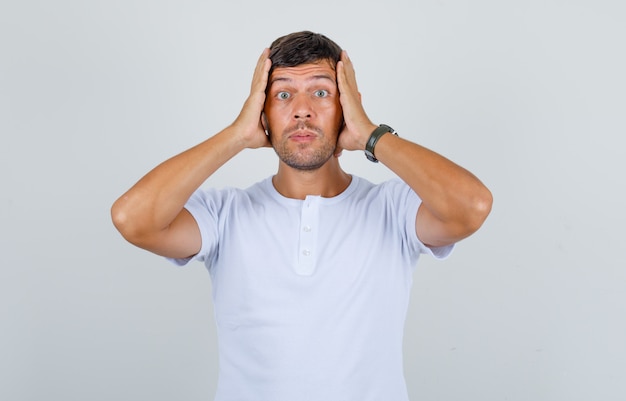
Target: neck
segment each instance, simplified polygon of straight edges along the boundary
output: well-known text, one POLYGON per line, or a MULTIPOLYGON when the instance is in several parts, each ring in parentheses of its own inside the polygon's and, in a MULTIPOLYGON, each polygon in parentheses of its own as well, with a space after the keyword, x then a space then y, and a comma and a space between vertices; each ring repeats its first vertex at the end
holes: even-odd
POLYGON ((328 162, 318 169, 314 170, 299 170, 288 166, 281 161, 277 173, 272 180, 275 189, 282 195, 289 198, 298 199, 304 199, 308 195, 318 195, 324 197, 333 197, 338 195, 344 191, 350 184, 352 177, 341 169, 337 158, 333 156, 328 162))

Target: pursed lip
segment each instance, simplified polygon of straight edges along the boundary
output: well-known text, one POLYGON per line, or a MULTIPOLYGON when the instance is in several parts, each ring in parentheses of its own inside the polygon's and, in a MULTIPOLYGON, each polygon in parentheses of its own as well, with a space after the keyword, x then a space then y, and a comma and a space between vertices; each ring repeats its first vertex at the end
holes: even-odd
POLYGON ((288 135, 288 138, 292 140, 300 141, 311 140, 317 138, 318 134, 314 132, 309 130, 300 129, 288 135))

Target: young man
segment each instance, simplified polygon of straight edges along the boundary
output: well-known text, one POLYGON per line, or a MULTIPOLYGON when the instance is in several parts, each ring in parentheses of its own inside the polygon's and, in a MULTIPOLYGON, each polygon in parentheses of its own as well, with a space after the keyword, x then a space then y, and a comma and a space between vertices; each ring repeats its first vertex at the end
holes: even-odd
POLYGON ((389 126, 372 124, 362 106, 352 64, 346 53, 324 35, 300 31, 280 38, 262 53, 255 70, 249 96, 234 123, 202 143, 162 163, 146 175, 112 206, 114 226, 133 244, 183 264, 193 259, 203 261, 210 272, 219 342, 220 373, 216 400, 397 400, 408 400, 402 369, 402 338, 413 269, 421 252, 445 258, 455 243, 478 230, 491 209, 492 198, 488 189, 471 173, 432 151, 397 136, 389 126), (278 173, 246 189, 198 189, 208 177, 243 149, 273 146, 279 158, 278 173), (343 150, 365 150, 368 159, 386 164, 399 178, 377 185, 342 171, 338 157, 343 150))

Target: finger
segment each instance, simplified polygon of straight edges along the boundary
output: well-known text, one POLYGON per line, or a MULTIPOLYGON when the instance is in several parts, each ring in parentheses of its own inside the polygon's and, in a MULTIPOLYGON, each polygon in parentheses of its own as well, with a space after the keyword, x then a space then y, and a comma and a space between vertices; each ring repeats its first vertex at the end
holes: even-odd
POLYGON ((344 117, 347 120, 351 120, 355 115, 360 104, 360 98, 359 93, 356 87, 356 83, 354 79, 350 77, 350 66, 345 61, 340 61, 337 68, 338 86, 340 94, 340 102, 342 106, 344 117))
POLYGON ((355 70, 351 60, 348 55, 347 51, 343 50, 341 54, 340 62, 341 66, 341 79, 345 90, 349 90, 358 91, 358 86, 357 86, 355 70))
POLYGON ((253 91, 259 90, 261 91, 265 91, 267 84, 268 79, 269 71, 271 67, 271 59, 269 59, 270 48, 265 48, 259 58, 254 72, 252 86, 253 91))
POLYGON ((336 66, 337 83, 340 93, 343 93, 345 90, 345 67, 343 59, 343 52, 341 58, 337 63, 336 66))
POLYGON ((256 68, 256 72, 261 71, 261 72, 265 69, 265 65, 267 61, 269 58, 270 49, 269 48, 265 48, 262 52, 258 59, 256 68))

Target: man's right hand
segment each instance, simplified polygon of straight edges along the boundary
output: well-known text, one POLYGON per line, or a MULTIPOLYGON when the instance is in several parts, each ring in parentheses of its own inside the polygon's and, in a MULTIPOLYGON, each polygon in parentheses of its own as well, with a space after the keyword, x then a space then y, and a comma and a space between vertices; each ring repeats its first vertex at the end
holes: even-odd
POLYGON ((267 47, 262 53, 258 60, 254 73, 252 81, 250 94, 245 103, 239 115, 230 127, 233 129, 233 134, 239 137, 244 148, 251 148, 270 147, 271 145, 268 137, 265 132, 262 121, 263 115, 263 110, 266 98, 266 91, 271 65, 271 61, 268 56, 270 51, 267 47))

